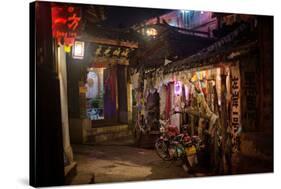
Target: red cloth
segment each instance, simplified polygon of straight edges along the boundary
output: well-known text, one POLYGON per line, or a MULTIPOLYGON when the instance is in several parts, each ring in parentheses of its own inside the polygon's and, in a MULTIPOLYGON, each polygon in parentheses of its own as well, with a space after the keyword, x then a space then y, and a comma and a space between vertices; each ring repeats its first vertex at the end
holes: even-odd
POLYGON ((165 118, 168 119, 170 118, 171 104, 171 87, 169 83, 166 87, 166 99, 165 114, 166 112, 165 118))
POLYGON ((114 68, 110 69, 107 77, 104 83, 106 88, 107 86, 110 92, 112 102, 115 102, 116 95, 115 92, 115 86, 116 76, 116 72, 114 68))

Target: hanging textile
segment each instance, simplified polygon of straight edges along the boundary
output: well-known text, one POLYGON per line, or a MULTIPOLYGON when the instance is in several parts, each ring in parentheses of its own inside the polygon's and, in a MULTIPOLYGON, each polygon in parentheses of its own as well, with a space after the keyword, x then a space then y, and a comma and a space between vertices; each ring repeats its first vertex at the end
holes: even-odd
POLYGON ((143 89, 143 93, 146 98, 147 92, 147 82, 148 84, 147 79, 144 79, 144 80, 143 84, 144 82, 143 86, 144 85, 143 89))
POLYGON ((220 107, 221 103, 221 78, 220 74, 221 76, 221 72, 220 68, 217 68, 216 78, 215 82, 217 83, 215 83, 216 89, 218 100, 218 102, 217 102, 220 107))
POLYGON ((208 87, 208 92, 206 100, 207 100, 208 105, 210 108, 213 113, 215 111, 214 104, 215 103, 214 100, 214 89, 213 91, 214 87, 214 81, 210 81, 207 83, 208 87))
POLYGON ((165 105, 166 103, 165 110, 165 119, 169 119, 170 118, 171 104, 171 86, 169 82, 168 85, 166 87, 166 101, 165 105))
POLYGON ((218 117, 215 113, 212 112, 207 103, 205 99, 203 94, 198 94, 197 97, 197 101, 200 114, 201 114, 207 117, 210 120, 209 129, 210 134, 213 130, 213 127, 218 117))
POLYGON ((116 74, 116 69, 112 68, 108 68, 110 69, 105 69, 104 87, 105 92, 104 96, 105 102, 104 100, 105 108, 105 117, 108 118, 112 118, 115 116, 116 112, 116 74))
MULTIPOLYGON (((171 87, 171 92, 170 90, 171 98, 171 109, 176 111, 180 111, 180 96, 176 95, 175 92, 175 86, 176 88, 175 81, 174 83, 170 83, 171 87)), ((174 114, 173 114, 170 116, 171 124, 175 126, 179 129, 180 129, 180 114, 178 113, 174 114)), ((174 77, 176 77, 175 75, 174 77)))
POLYGON ((206 97, 208 92, 207 89, 207 80, 204 79, 204 80, 200 82, 201 88, 202 91, 205 97, 206 97))
POLYGON ((166 90, 167 86, 166 85, 162 85, 159 92, 160 100, 160 115, 163 116, 161 115, 165 116, 166 107, 166 103, 167 89, 166 90))
POLYGON ((186 96, 185 85, 180 86, 182 87, 182 92, 181 97, 182 95, 181 100, 183 102, 187 101, 186 100, 186 96))
POLYGON ((139 88, 139 81, 140 73, 138 72, 136 73, 131 76, 132 88, 135 89, 139 88))
POLYGON ((159 126, 155 120, 158 121, 160 117, 160 108, 159 110, 160 105, 159 103, 160 101, 159 94, 155 88, 151 88, 148 93, 147 100, 146 108, 147 116, 147 125, 150 127, 149 130, 157 130, 158 132, 159 126))
POLYGON ((190 91, 190 87, 189 86, 185 84, 184 86, 185 96, 185 101, 188 102, 189 100, 190 91))
MULTIPOLYGON (((186 107, 188 102, 187 99, 186 94, 187 96, 187 90, 186 85, 183 84, 182 87, 182 95, 181 102, 182 100, 181 105, 181 110, 182 110, 186 107)), ((182 124, 187 124, 188 122, 188 115, 187 113, 183 113, 182 116, 182 123, 180 124, 184 125, 182 124)))
POLYGON ((226 79, 226 89, 227 93, 226 97, 227 101, 227 108, 229 106, 231 99, 231 80, 230 75, 230 71, 228 68, 226 79))

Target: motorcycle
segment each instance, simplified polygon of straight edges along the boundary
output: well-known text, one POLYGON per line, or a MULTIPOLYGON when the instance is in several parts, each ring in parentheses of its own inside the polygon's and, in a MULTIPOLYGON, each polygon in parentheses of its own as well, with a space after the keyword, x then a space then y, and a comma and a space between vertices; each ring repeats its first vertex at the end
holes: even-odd
POLYGON ((179 160, 181 160, 183 169, 187 172, 192 172, 198 163, 197 154, 197 153, 200 149, 201 140, 198 136, 194 136, 190 137, 187 132, 187 128, 184 128, 182 133, 179 133, 179 132, 176 126, 170 125, 168 120, 166 121, 160 120, 160 133, 161 133, 160 137, 156 140, 155 144, 155 148, 157 153, 160 158, 166 161, 179 160))
POLYGON ((197 136, 193 136, 185 135, 182 140, 182 144, 185 150, 185 154, 187 161, 187 168, 189 172, 193 172, 196 168, 198 164, 198 153, 202 148, 201 139, 197 136))

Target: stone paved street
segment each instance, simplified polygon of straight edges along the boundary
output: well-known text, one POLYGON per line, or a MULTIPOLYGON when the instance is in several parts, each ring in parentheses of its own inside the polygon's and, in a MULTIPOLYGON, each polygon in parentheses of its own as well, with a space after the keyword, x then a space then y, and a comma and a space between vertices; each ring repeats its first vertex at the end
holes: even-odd
POLYGON ((77 170, 77 174, 74 178, 71 184, 103 183, 110 182, 131 181, 135 181, 159 179, 185 178, 187 177, 192 177, 184 171, 179 162, 165 162, 159 158, 153 149, 145 149, 122 145, 99 145, 95 146, 85 145, 74 145, 73 147, 75 158, 78 164, 77 170))
MULTIPOLYGON (((192 175, 185 172, 181 166, 181 161, 174 162, 164 161, 158 157, 154 149, 150 149, 138 148, 133 145, 133 139, 129 137, 129 139, 109 142, 97 145, 72 145, 74 153, 74 158, 77 163, 77 175, 72 180, 70 184, 73 185, 78 184, 101 183, 136 181, 163 179, 170 179, 185 178, 205 176, 211 176, 213 174, 205 170, 199 169, 192 175)), ((271 172, 273 166, 269 166, 271 161, 260 160, 256 158, 247 158, 247 156, 240 155, 241 157, 237 159, 236 156, 233 156, 233 161, 237 161, 233 167, 233 174, 254 173, 271 172)))

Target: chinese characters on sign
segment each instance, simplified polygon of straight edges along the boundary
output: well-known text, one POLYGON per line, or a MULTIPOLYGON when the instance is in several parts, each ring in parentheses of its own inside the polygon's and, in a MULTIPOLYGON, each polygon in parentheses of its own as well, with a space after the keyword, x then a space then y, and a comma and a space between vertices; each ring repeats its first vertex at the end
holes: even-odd
POLYGON ((79 28, 81 19, 80 14, 80 8, 75 7, 71 6, 58 6, 54 5, 53 7, 52 5, 52 34, 59 44, 69 47, 73 45, 75 40, 76 35, 77 37, 77 32, 79 28))
POLYGON ((239 151, 240 141, 239 134, 241 130, 240 110, 240 79, 239 66, 237 63, 236 66, 232 67, 231 70, 232 74, 231 83, 231 89, 232 93, 231 102, 232 109, 231 114, 231 125, 233 138, 232 140, 233 146, 233 150, 235 151, 239 151))

